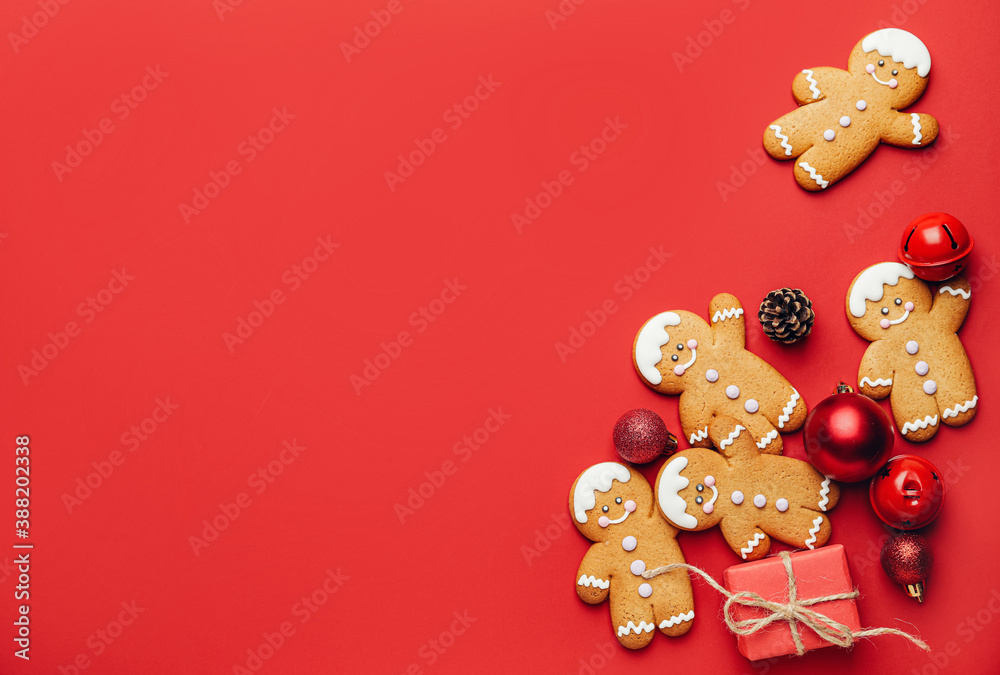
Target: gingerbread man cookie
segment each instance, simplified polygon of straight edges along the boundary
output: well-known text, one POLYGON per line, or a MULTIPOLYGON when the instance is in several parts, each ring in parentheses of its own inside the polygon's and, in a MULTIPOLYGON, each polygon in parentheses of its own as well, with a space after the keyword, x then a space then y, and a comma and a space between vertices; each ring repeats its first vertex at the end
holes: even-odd
POLYGON ((676 453, 664 464, 657 477, 655 490, 660 511, 673 525, 685 530, 698 531, 718 525, 731 549, 745 560, 754 560, 767 555, 771 536, 789 545, 812 549, 826 544, 831 534, 831 526, 825 512, 833 508, 839 500, 839 487, 805 461, 760 453, 753 438, 740 422, 730 417, 718 417, 711 423, 709 435, 720 452, 697 448, 676 453))
POLYGON ((969 309, 971 294, 969 283, 962 277, 954 277, 935 287, 915 277, 911 269, 901 263, 887 262, 869 267, 856 277, 849 290, 847 300, 847 315, 853 330, 872 343, 866 351, 859 369, 859 392, 874 399, 889 397, 895 422, 904 438, 911 441, 925 441, 934 436, 940 423, 955 426, 964 425, 975 416, 978 399, 972 367, 957 333, 969 309))
POLYGON ((915 35, 896 28, 886 28, 867 35, 853 49, 848 60, 848 71, 830 67, 818 67, 804 70, 795 77, 792 88, 794 98, 801 107, 783 116, 768 126, 763 135, 764 147, 771 157, 781 160, 795 159, 794 177, 800 186, 809 191, 823 190, 857 168, 882 142, 905 148, 920 148, 931 144, 937 137, 939 129, 936 119, 927 114, 898 112, 916 102, 927 86, 931 60, 927 49, 915 35))
POLYGON ((801 428, 807 413, 807 407, 798 393, 780 373, 756 355, 745 349, 744 311, 738 300, 730 294, 719 294, 712 299, 709 309, 711 325, 694 313, 681 310, 660 313, 646 322, 636 336, 633 349, 633 363, 643 382, 659 393, 680 396, 679 411, 683 433, 693 446, 711 447, 708 435, 709 424, 716 415, 733 415, 755 437, 758 448, 767 453, 781 454, 783 444, 778 432, 789 433, 801 428))
POLYGON ((569 503, 575 525, 584 536, 594 542, 583 559, 576 576, 576 589, 580 598, 590 604, 600 603, 610 596, 611 619, 619 642, 629 649, 641 649, 651 641, 656 628, 668 636, 679 636, 691 628, 694 615, 691 585, 686 572, 678 570, 646 581, 641 575, 645 570, 672 563, 684 563, 684 557, 675 539, 677 531, 656 514, 651 488, 643 476, 620 463, 606 462, 588 468, 578 477, 570 491, 569 503))

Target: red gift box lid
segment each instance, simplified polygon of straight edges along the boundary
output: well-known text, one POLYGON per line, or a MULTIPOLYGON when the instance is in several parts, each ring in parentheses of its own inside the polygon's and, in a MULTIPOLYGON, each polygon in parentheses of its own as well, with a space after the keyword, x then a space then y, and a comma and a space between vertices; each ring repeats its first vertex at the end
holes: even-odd
MULTIPOLYGON (((843 545, 830 545, 819 549, 789 554, 796 581, 799 600, 850 592, 854 590, 843 545)), ((730 567, 723 572, 723 584, 730 592, 751 591, 770 601, 784 603, 788 601, 788 574, 780 557, 775 556, 730 567)), ((739 651, 748 659, 755 660, 796 653, 788 621, 776 621, 752 635, 737 636, 739 651)), ((855 601, 850 598, 811 605, 811 609, 847 626, 852 631, 860 630, 860 622, 855 601)), ((807 651, 833 644, 816 635, 812 630, 798 622, 797 627, 803 646, 807 651)), ((731 615, 737 621, 768 616, 767 610, 734 604, 731 615)))

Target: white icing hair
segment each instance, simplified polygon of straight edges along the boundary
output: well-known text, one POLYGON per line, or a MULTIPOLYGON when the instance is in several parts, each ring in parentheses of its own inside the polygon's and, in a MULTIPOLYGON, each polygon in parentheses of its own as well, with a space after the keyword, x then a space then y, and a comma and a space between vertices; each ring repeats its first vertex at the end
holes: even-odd
POLYGON ((883 298, 885 285, 894 286, 899 282, 900 278, 913 279, 914 275, 911 269, 904 264, 893 262, 885 262, 870 267, 863 271, 854 282, 849 299, 849 308, 852 315, 857 318, 863 317, 866 312, 866 300, 877 302, 883 298))
POLYGON ((681 318, 675 312, 663 312, 653 317, 643 325, 637 338, 634 349, 634 357, 636 365, 643 378, 653 385, 659 385, 662 381, 662 377, 656 366, 663 358, 661 351, 661 347, 669 342, 669 335, 665 330, 667 326, 675 326, 680 324, 681 318))
POLYGON ((922 77, 926 77, 931 67, 931 58, 928 50, 921 40, 911 33, 897 28, 885 28, 872 33, 864 38, 861 45, 864 52, 878 51, 880 55, 889 57, 898 62, 902 63, 907 70, 916 66, 918 74, 922 77))
POLYGON ((664 466, 659 477, 657 498, 661 511, 676 526, 689 529, 696 527, 698 523, 697 518, 686 512, 687 505, 684 499, 678 493, 688 486, 690 482, 688 478, 679 475, 688 466, 688 458, 682 455, 672 460, 664 466))
POLYGON ((629 481, 631 477, 629 469, 620 463, 612 462, 605 462, 593 466, 584 471, 579 478, 574 491, 573 504, 576 520, 582 524, 587 523, 588 519, 586 512, 596 506, 596 491, 607 492, 612 488, 612 480, 616 479, 623 483, 629 481))

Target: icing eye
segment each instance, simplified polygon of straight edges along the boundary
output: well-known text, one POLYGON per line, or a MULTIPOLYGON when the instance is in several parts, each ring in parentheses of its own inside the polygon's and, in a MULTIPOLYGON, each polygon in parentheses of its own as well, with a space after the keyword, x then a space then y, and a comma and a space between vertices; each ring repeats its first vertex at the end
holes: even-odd
POLYGON ((702 504, 704 500, 703 501, 703 497, 699 495, 699 496, 696 497, 695 502, 698 504, 702 504))
POLYGON ((702 484, 697 484, 696 488, 698 492, 702 492, 704 489, 704 485, 702 484))
POLYGON ((892 73, 893 77, 894 76, 898 75, 898 70, 893 70, 892 73))
POLYGON ((683 344, 679 343, 676 346, 677 350, 679 351, 683 350, 684 346, 683 344))
POLYGON ((676 354, 675 354, 671 356, 671 359, 674 361, 678 361, 679 359, 678 355, 676 354))
POLYGON ((889 309, 887 308, 882 308, 881 312, 883 315, 887 315, 889 313, 889 309))
POLYGON ((619 497, 615 499, 616 504, 621 504, 622 500, 620 497, 619 497))
POLYGON ((894 304, 898 306, 902 304, 902 300, 900 298, 896 298, 894 301, 894 304))
POLYGON ((606 505, 602 507, 602 511, 606 513, 607 511, 608 513, 609 507, 606 505))
POLYGON ((880 60, 879 59, 878 64, 880 67, 884 66, 884 60, 880 60))

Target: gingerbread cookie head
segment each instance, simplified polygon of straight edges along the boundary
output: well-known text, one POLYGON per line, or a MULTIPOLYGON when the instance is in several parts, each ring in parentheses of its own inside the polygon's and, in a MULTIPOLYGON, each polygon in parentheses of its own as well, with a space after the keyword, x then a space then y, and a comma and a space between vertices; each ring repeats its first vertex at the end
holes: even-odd
POLYGON ((727 462, 718 452, 701 448, 687 450, 677 455, 665 464, 658 475, 655 488, 660 511, 671 524, 684 530, 695 531, 709 528, 719 523, 723 515, 717 509, 719 493, 716 476, 725 474, 727 462))
POLYGON ((867 35, 853 48, 848 61, 849 72, 866 83, 871 79, 871 90, 891 108, 900 109, 910 106, 922 95, 927 86, 931 62, 929 51, 920 39, 908 32, 897 28, 886 28, 867 35))
POLYGON ((883 339, 895 332, 907 331, 929 314, 932 304, 932 296, 927 285, 914 277, 912 270, 902 263, 886 262, 869 267, 856 277, 849 290, 847 300, 847 310, 851 325, 858 334, 870 341, 883 339))
POLYGON ((645 323, 636 336, 633 347, 634 366, 645 383, 660 393, 671 395, 682 394, 688 382, 683 376, 697 361, 699 349, 706 350, 714 344, 710 326, 700 317, 690 312, 679 310, 659 313, 645 323))
POLYGON ((603 542, 618 535, 616 526, 626 522, 631 515, 637 512, 649 515, 652 511, 652 493, 648 482, 640 475, 634 475, 625 465, 614 462, 605 462, 590 467, 579 476, 571 488, 570 503, 577 529, 588 539, 595 542, 603 542))

